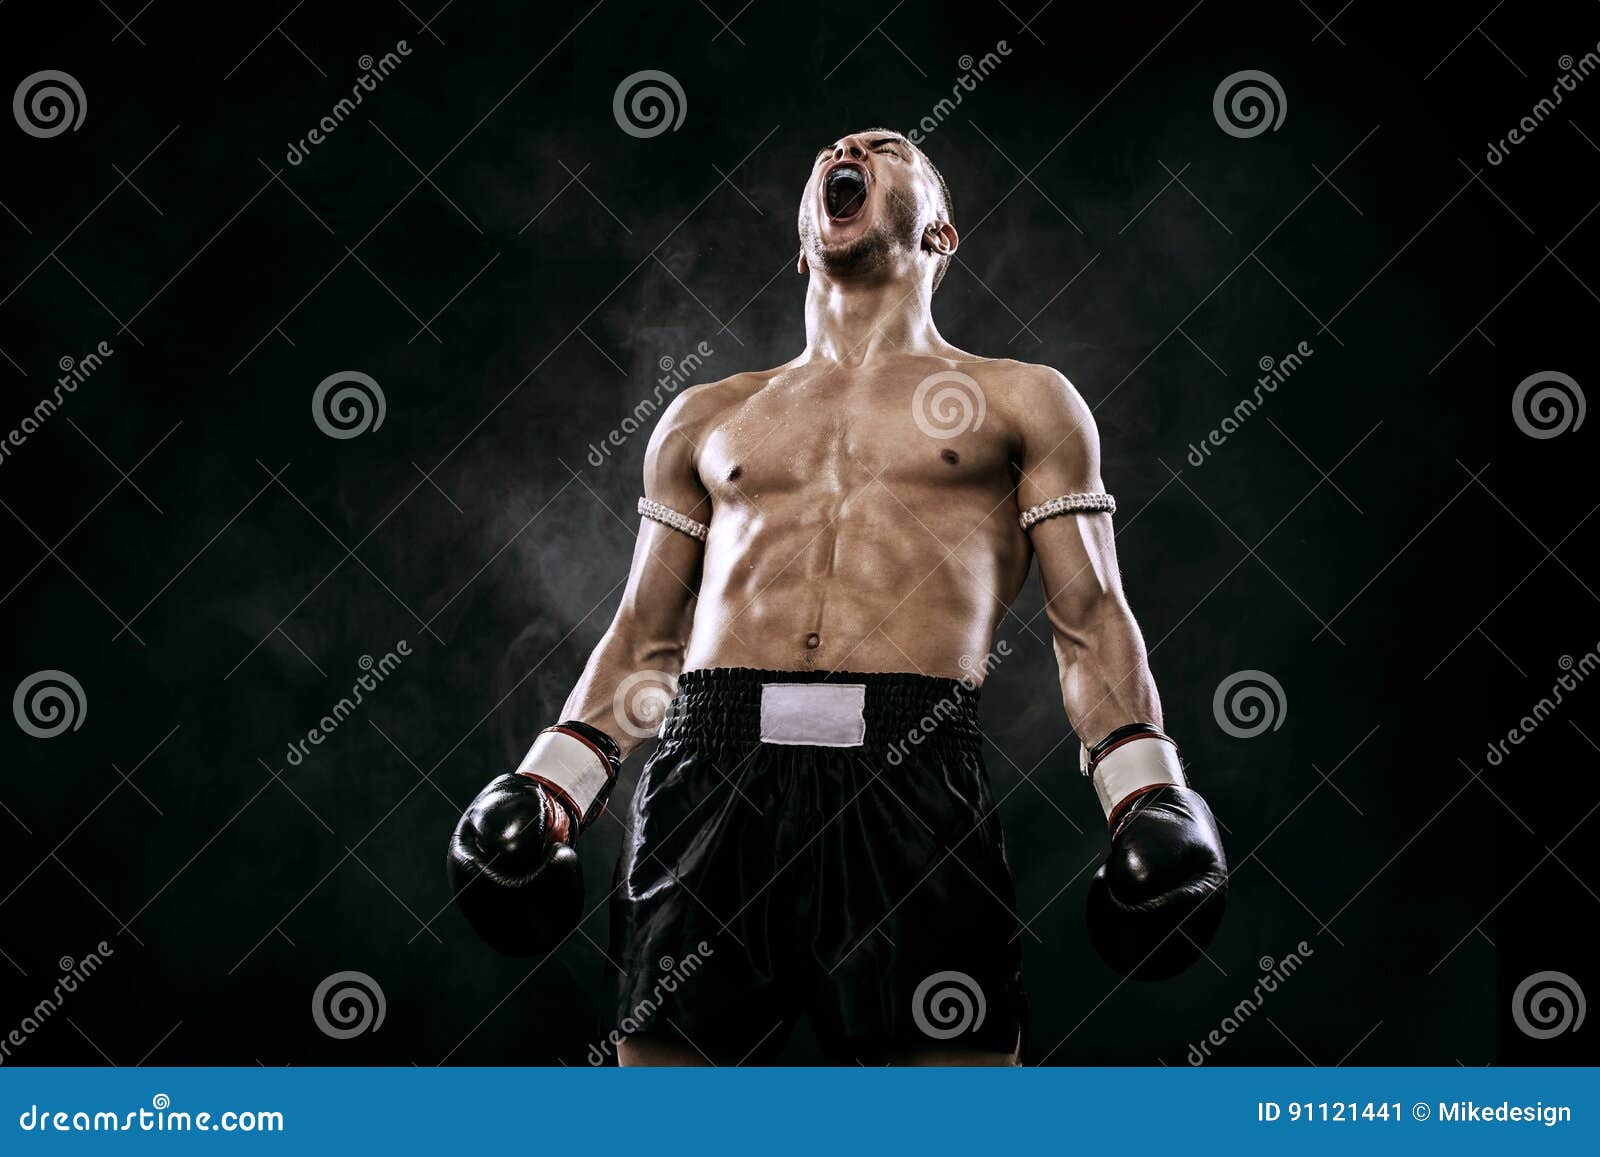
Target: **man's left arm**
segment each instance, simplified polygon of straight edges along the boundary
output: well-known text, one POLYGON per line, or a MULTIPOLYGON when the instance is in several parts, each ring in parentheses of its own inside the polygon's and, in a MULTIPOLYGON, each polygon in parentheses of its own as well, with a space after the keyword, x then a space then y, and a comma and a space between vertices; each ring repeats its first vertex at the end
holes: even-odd
MULTIPOLYGON (((1112 513, 1091 508, 1099 504, 1086 496, 1080 508, 1042 517, 1026 530, 1038 559, 1066 714, 1084 745, 1091 745, 1121 726, 1139 721, 1161 726, 1160 700, 1148 665, 1145 644, 1123 591, 1115 550, 1112 513)), ((1103 495, 1098 434, 1089 408, 1065 378, 1051 370, 1028 415, 1017 495, 1019 511, 1043 513, 1049 504, 1065 497, 1103 495)))
POLYGON ((1040 368, 1027 393, 1017 498, 1019 515, 1038 558, 1066 715, 1082 743, 1081 769, 1091 778, 1111 832, 1111 854, 1090 885, 1089 925, 1096 947, 1116 971, 1148 979, 1172 975, 1193 963, 1220 923, 1228 872, 1215 822, 1205 802, 1189 787, 1174 740, 1167 736, 1144 642, 1122 588, 1113 533, 1114 504, 1101 479, 1098 434, 1089 407, 1061 374, 1040 368))

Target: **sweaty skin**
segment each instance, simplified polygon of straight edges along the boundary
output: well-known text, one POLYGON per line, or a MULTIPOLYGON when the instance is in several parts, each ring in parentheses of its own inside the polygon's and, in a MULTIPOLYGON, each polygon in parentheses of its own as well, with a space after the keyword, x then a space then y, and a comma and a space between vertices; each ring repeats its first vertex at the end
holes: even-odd
MULTIPOLYGON (((1063 494, 1102 491, 1098 437, 1088 406, 1054 368, 967 354, 939 336, 930 313, 935 280, 955 253, 958 237, 926 158, 896 134, 875 130, 844 137, 819 153, 800 203, 800 271, 808 276, 805 350, 785 365, 693 387, 675 399, 653 433, 645 461, 644 496, 710 526, 706 543, 650 520, 642 522, 624 598, 563 712, 614 735, 626 755, 643 741, 617 724, 618 689, 639 672, 678 673, 708 667, 919 673, 981 682, 994 635, 1037 554, 1066 713, 1079 737, 1091 743, 1125 722, 1162 720, 1142 638, 1122 593, 1109 514, 1072 514, 1020 531, 1019 511, 1063 494), (867 176, 865 205, 846 220, 830 216, 824 190, 827 173, 840 163, 855 163, 867 176)), ((620 1054, 624 1064, 701 1063, 697 1055, 663 1040, 625 1041, 620 1054)), ((952 1063, 952 1053, 902 1057, 904 1063, 952 1063)), ((960 1063, 1008 1063, 1013 1056, 965 1054, 960 1063)))

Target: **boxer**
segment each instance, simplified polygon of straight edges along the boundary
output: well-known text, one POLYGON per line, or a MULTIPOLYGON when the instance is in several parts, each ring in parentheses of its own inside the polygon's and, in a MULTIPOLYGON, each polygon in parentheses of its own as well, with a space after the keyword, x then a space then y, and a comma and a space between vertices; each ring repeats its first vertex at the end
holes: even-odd
POLYGON ((784 365, 686 389, 663 415, 646 450, 638 541, 622 602, 555 724, 539 734, 519 768, 492 781, 466 811, 450 843, 449 868, 463 911, 488 942, 513 953, 551 951, 582 915, 581 837, 604 813, 621 764, 649 733, 632 714, 641 687, 670 697, 656 747, 620 820, 627 831, 610 912, 621 1064, 737 1063, 770 1059, 802 1016, 834 1058, 859 1062, 1001 1064, 1017 1061, 1025 1015, 1013 887, 981 753, 978 706, 995 631, 1037 556, 1065 709, 1108 826, 1108 856, 1087 891, 1090 941, 1120 977, 1173 976, 1195 960, 1219 924, 1228 874, 1217 827, 1167 734, 1140 631, 1122 590, 1095 423, 1085 401, 1056 369, 963 352, 938 334, 930 303, 959 245, 949 187, 927 156, 901 134, 880 128, 843 137, 817 152, 800 203, 798 272, 807 279, 804 350, 784 365))

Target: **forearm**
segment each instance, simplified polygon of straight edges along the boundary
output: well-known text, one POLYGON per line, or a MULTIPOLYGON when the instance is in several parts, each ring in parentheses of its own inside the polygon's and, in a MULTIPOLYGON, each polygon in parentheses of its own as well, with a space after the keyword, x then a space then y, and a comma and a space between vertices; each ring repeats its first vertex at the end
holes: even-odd
POLYGON ((1064 709, 1075 731, 1083 742, 1091 745, 1124 723, 1141 722, 1162 726, 1161 708, 1141 633, 1125 601, 1108 595, 1077 611, 1070 622, 1052 622, 1064 709))
POLYGON ((682 667, 686 634, 682 624, 645 624, 625 614, 618 617, 591 654, 583 674, 568 697, 561 718, 581 721, 610 735, 620 747, 624 758, 654 733, 669 702, 682 667))

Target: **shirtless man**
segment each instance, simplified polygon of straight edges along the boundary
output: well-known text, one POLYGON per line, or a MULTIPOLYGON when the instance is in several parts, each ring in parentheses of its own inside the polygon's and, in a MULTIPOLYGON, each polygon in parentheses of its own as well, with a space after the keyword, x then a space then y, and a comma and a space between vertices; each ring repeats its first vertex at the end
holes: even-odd
POLYGON ((688 389, 665 412, 646 451, 640 532, 622 604, 554 726, 541 733, 518 769, 491 782, 467 810, 451 841, 449 869, 462 909, 485 940, 507 952, 549 952, 583 915, 576 840, 598 818, 621 763, 660 722, 659 745, 640 775, 612 900, 612 956, 624 970, 616 1005, 622 1065, 734 1063, 773 1056, 796 1019, 809 1014, 820 1042, 841 1062, 1003 1064, 1017 1061, 1025 1012, 1012 884, 982 760, 976 706, 996 628, 1038 555, 1064 704, 1110 827, 1110 855, 1090 885, 1088 920, 1094 946, 1123 975, 1160 978, 1191 964, 1217 927, 1226 890, 1226 865, 1212 814, 1186 783, 1119 577, 1095 425, 1085 401, 1055 369, 965 353, 939 336, 930 301, 959 243, 948 188, 928 158, 898 132, 873 130, 846 136, 817 153, 799 208, 799 273, 808 276, 805 350, 782 366, 688 389))

